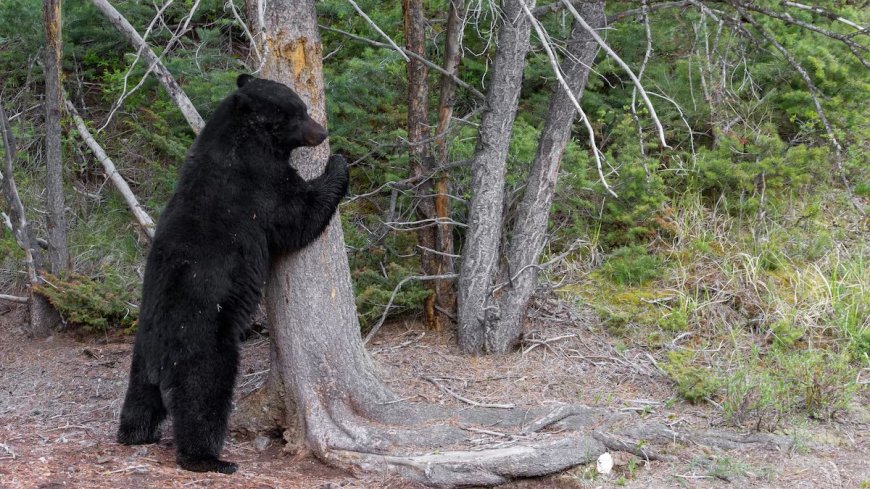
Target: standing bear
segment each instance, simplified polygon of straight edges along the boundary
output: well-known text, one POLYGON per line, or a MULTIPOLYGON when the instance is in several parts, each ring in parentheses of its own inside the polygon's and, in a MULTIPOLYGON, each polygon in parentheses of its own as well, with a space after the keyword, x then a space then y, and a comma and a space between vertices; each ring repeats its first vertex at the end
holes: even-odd
POLYGON ((343 157, 332 155, 322 176, 306 182, 289 163, 290 154, 295 148, 317 146, 328 137, 325 129, 309 117, 305 103, 289 88, 279 83, 241 74, 237 80, 238 89, 220 104, 187 154, 175 192, 162 214, 146 263, 142 298, 128 388, 121 415, 117 441, 129 445, 156 443, 160 438, 159 426, 168 413, 172 415, 178 464, 190 471, 234 473, 238 465, 218 459, 226 433, 239 357, 239 339, 259 301, 273 257, 302 249, 318 237, 327 226, 348 188, 348 167, 343 157))

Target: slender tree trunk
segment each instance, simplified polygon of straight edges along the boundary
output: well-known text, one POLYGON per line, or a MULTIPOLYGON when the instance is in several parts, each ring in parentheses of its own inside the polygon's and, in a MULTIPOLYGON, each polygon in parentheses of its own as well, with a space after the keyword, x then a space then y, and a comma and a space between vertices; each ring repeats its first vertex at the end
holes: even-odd
MULTIPOLYGON (((449 5, 445 38, 443 68, 447 74, 441 75, 438 117, 435 140, 435 167, 443 167, 447 165, 449 156, 448 133, 454 108, 457 84, 451 75, 456 76, 462 56, 461 44, 463 31, 464 7, 464 0, 451 0, 449 5)), ((440 263, 438 274, 455 274, 453 231, 452 226, 445 222, 437 225, 436 246, 440 253, 436 258, 440 263)), ((450 181, 447 173, 443 172, 435 178, 435 216, 440 221, 447 221, 450 217, 450 181)), ((442 315, 456 315, 456 301, 455 280, 434 280, 437 295, 436 304, 442 315)))
POLYGON ((472 187, 474 192, 469 208, 468 229, 462 255, 462 263, 459 281, 458 336, 461 349, 472 354, 482 352, 486 341, 486 325, 496 320, 497 309, 490 299, 497 265, 502 225, 502 213, 507 155, 521 88, 526 55, 528 51, 531 25, 522 8, 521 1, 532 8, 535 0, 504 0, 501 16, 498 43, 487 95, 487 107, 482 117, 477 145, 473 159, 472 187))
MULTIPOLYGON (((407 63, 408 81, 408 111, 407 122, 409 149, 409 178, 419 178, 431 172, 433 162, 430 156, 428 140, 430 136, 428 109, 428 67, 415 57, 410 57, 407 63)), ((406 49, 421 56, 425 56, 425 21, 422 0, 403 0, 403 22, 406 49)), ((437 228, 435 224, 419 228, 417 234, 422 271, 426 275, 439 275, 439 262, 437 254, 437 228)), ((436 219, 434 200, 434 186, 431 179, 427 179, 416 187, 417 196, 415 200, 416 215, 419 220, 432 220, 436 219)), ((425 301, 424 309, 426 324, 429 329, 440 330, 441 326, 440 318, 436 315, 434 306, 437 298, 437 288, 434 281, 426 281, 427 285, 432 291, 425 301)))
MULTIPOLYGON (((568 95, 560 84, 556 84, 522 201, 521 201, 506 255, 506 265, 499 277, 505 282, 496 293, 498 297, 498 315, 495 321, 487 324, 487 351, 504 354, 514 347, 521 334, 526 308, 536 285, 539 270, 536 265, 547 239, 547 224, 563 153, 570 137, 576 110, 568 95)), ((575 23, 568 42, 568 53, 563 64, 564 78, 579 101, 582 95, 592 64, 599 46, 586 31, 575 23)), ((582 3, 578 10, 588 24, 597 29, 605 26, 604 2, 582 3)))
POLYGON ((45 82, 45 117, 46 201, 48 213, 47 223, 48 233, 48 261, 52 273, 59 273, 69 268, 69 256, 66 239, 65 201, 63 190, 63 173, 60 123, 62 100, 61 77, 62 44, 61 33, 61 0, 44 0, 44 29, 46 44, 46 50, 44 60, 45 82))
POLYGON ((9 210, 9 215, 3 216, 18 244, 24 252, 29 284, 29 298, 27 302, 29 307, 29 321, 24 328, 29 337, 45 337, 50 335, 53 328, 60 320, 60 316, 52 307, 46 298, 34 292, 33 286, 39 283, 38 271, 42 265, 42 259, 40 250, 34 243, 24 207, 20 199, 14 177, 13 163, 16 153, 16 145, 9 122, 1 104, 0 107, 0 139, 3 143, 5 154, 3 170, 0 174, 0 179, 2 183, 3 195, 9 210))

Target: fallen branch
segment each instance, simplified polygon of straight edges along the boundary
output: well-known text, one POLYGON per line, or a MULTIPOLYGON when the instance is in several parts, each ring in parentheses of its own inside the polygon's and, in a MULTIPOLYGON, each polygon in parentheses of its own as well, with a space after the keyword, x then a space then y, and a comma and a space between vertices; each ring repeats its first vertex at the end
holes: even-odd
POLYGON ((105 152, 92 136, 85 123, 79 115, 75 108, 69 100, 65 100, 65 104, 73 119, 80 135, 104 168, 107 176, 112 182, 123 198, 134 217, 149 239, 153 239, 154 235, 155 224, 153 220, 140 204, 124 179, 118 172, 112 160, 107 156, 105 152))
POLYGON ((514 404, 493 404, 477 402, 462 396, 442 384, 432 377, 423 376, 421 378, 431 383, 449 395, 460 401, 473 406, 478 407, 502 409, 512 409, 516 407, 514 404))
POLYGON ((0 294, 0 300, 5 300, 7 301, 19 303, 26 304, 29 302, 29 298, 25 297, 15 296, 4 294, 0 294))
POLYGON ((204 126, 205 122, 183 90, 166 67, 162 63, 159 58, 147 45, 144 40, 126 18, 121 14, 106 0, 91 0, 94 6, 107 17, 110 22, 125 36, 130 43, 145 59, 148 63, 148 68, 154 71, 156 76, 180 110, 194 132, 198 134, 204 126))

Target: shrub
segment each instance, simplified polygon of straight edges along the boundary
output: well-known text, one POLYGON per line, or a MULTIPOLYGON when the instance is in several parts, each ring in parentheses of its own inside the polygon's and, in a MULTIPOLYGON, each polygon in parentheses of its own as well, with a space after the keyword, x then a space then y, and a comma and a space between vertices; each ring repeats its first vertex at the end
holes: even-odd
POLYGON ((107 275, 101 280, 89 277, 73 274, 68 277, 59 277, 48 274, 44 276, 46 284, 37 286, 34 290, 48 299, 66 321, 76 326, 80 326, 87 332, 105 332, 111 329, 123 329, 130 331, 135 328, 138 316, 138 308, 131 303, 134 295, 122 284, 118 275, 107 275))

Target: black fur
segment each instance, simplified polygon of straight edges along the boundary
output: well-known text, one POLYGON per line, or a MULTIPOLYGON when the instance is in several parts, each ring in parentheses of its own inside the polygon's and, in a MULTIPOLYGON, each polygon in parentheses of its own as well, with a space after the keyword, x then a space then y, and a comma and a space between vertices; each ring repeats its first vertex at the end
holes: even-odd
POLYGON ((221 103, 189 151, 175 192, 160 218, 146 265, 138 330, 136 336, 128 389, 122 410, 117 440, 128 445, 154 443, 160 440, 159 425, 168 413, 172 415, 179 466, 189 470, 234 473, 238 466, 219 459, 226 432, 239 356, 238 340, 260 300, 262 288, 267 279, 271 256, 300 250, 319 236, 326 227, 348 187, 347 164, 342 156, 332 155, 322 176, 307 182, 287 163, 292 150, 301 146, 316 146, 326 138, 326 130, 308 116, 306 106, 292 90, 278 83, 243 75, 236 81, 239 89, 221 103))

